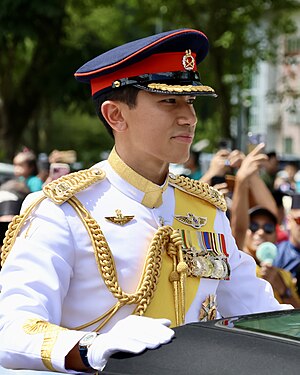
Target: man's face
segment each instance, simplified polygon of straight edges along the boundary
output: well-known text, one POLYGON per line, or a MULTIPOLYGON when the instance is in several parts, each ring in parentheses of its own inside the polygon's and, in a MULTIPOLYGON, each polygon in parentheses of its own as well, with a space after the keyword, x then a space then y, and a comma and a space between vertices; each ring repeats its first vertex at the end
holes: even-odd
POLYGON ((247 230, 245 242, 247 248, 251 254, 255 259, 256 253, 257 248, 261 243, 265 242, 269 242, 276 243, 276 236, 275 225, 271 219, 268 216, 259 214, 261 215, 254 215, 250 217, 250 222, 249 229, 247 230))
POLYGON ((190 147, 193 141, 196 124, 197 120, 193 104, 195 97, 191 96, 167 95, 156 94, 140 90, 137 98, 137 102, 135 107, 131 109, 126 105, 122 105, 122 112, 128 127, 126 137, 122 139, 126 144, 127 148, 130 152, 131 160, 160 167, 167 163, 183 163, 188 159, 190 147))
POLYGON ((288 221, 287 225, 290 233, 290 240, 292 244, 298 248, 300 248, 300 209, 292 209, 287 217, 288 221))

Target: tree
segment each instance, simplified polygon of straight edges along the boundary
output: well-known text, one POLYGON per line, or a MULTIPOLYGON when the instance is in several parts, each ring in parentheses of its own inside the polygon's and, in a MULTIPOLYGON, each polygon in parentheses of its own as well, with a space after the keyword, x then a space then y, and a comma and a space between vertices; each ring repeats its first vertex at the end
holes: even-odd
POLYGON ((59 54, 62 49, 61 42, 63 35, 63 25, 66 15, 63 2, 57 0, 47 3, 34 0, 30 1, 15 0, 15 1, 3 0, 0 10, 0 94, 1 98, 0 119, 1 140, 3 141, 2 148, 7 151, 7 156, 12 156, 26 127, 38 114, 43 104, 50 95, 52 86, 47 84, 49 78, 56 70, 55 61, 52 57, 55 50, 59 54))
MULTIPOLYGON (((101 53, 122 43, 157 32, 183 27, 200 28, 209 36, 211 47, 208 57, 200 66, 203 83, 213 86, 219 95, 219 99, 203 98, 198 102, 199 128, 203 138, 209 124, 210 137, 214 138, 216 133, 223 137, 231 137, 231 120, 239 108, 231 101, 234 90, 241 90, 248 87, 249 79, 258 59, 269 58, 273 45, 266 42, 275 40, 276 35, 287 31, 291 24, 287 12, 298 8, 298 2, 294 0, 233 0, 229 2, 218 0, 163 0, 111 0, 108 4, 107 0, 54 0, 42 2, 38 0, 2 0, 0 10, 0 126, 2 156, 11 159, 16 150, 26 139, 36 151, 47 146, 40 134, 49 134, 57 128, 52 121, 72 115, 78 119, 80 115, 95 114, 89 95, 89 90, 76 83, 73 74, 84 62, 101 53), (65 116, 53 116, 57 110, 65 112, 65 116)), ((74 136, 70 133, 70 144, 74 136)), ((76 142, 81 142, 77 136, 76 142)), ((80 124, 80 120, 73 123, 80 124)), ((76 143, 80 149, 80 143, 76 143)))
MULTIPOLYGON (((232 138, 231 125, 233 116, 238 116, 239 103, 232 103, 233 92, 240 92, 244 89, 249 89, 249 83, 259 60, 273 58, 276 54, 276 42, 279 35, 295 31, 291 16, 295 10, 299 8, 299 2, 292 0, 257 0, 249 2, 248 0, 233 0, 229 1, 215 0, 183 0, 175 2, 171 0, 165 0, 164 5, 164 28, 174 27, 188 27, 201 28, 209 38, 211 47, 208 56, 200 66, 200 71, 204 84, 212 85, 220 97, 215 101, 199 100, 199 113, 204 123, 211 123, 212 116, 207 115, 208 107, 210 113, 219 113, 220 117, 214 117, 216 133, 223 138, 232 138)), ((204 132, 206 128, 200 125, 199 129, 204 132)))

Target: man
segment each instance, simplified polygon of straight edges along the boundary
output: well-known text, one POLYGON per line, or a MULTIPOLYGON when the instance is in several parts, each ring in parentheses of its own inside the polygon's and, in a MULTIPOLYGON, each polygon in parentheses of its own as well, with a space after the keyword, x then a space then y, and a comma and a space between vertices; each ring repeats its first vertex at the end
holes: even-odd
POLYGON ((294 277, 299 277, 299 273, 298 271, 300 263, 300 194, 294 194, 292 197, 292 202, 290 211, 286 217, 286 224, 289 235, 289 239, 287 241, 283 241, 278 244, 278 252, 277 256, 274 261, 274 265, 281 268, 285 269, 291 272, 294 277))
POLYGON ((272 191, 274 190, 274 184, 278 170, 278 160, 277 155, 275 151, 270 151, 272 152, 267 153, 268 159, 265 164, 264 167, 264 171, 261 173, 261 177, 271 192, 272 191))
POLYGON ((207 185, 184 177, 168 175, 169 163, 183 163, 188 159, 197 121, 193 103, 197 95, 216 95, 213 89, 200 83, 197 66, 208 53, 208 40, 202 32, 190 29, 180 29, 148 37, 111 50, 85 64, 74 74, 79 81, 90 83, 98 114, 115 140, 115 146, 108 159, 85 171, 79 171, 52 182, 44 187, 44 195, 29 196, 22 216, 15 220, 3 251, 7 258, 2 269, 0 305, 0 364, 4 367, 74 371, 102 370, 111 354, 118 351, 140 352, 147 348, 152 349, 171 340, 174 333, 168 325, 174 326, 193 321, 216 318, 216 308, 219 314, 226 316, 288 308, 275 300, 270 285, 255 277, 255 264, 251 258, 237 250, 225 213, 226 205, 223 196, 207 185))
POLYGON ((253 257, 257 264, 257 276, 267 280, 272 285, 275 297, 281 303, 288 303, 292 305, 296 308, 300 308, 300 300, 291 273, 281 268, 275 267, 273 264, 277 250, 275 245, 276 241, 276 231, 277 219, 273 213, 266 208, 258 206, 254 206, 249 211, 249 227, 246 233, 245 240, 244 251, 253 257))
POLYGON ((200 152, 192 150, 191 149, 189 159, 185 162, 183 166, 188 169, 189 173, 185 175, 187 175, 190 179, 198 180, 201 178, 202 174, 199 157, 200 159, 200 152))

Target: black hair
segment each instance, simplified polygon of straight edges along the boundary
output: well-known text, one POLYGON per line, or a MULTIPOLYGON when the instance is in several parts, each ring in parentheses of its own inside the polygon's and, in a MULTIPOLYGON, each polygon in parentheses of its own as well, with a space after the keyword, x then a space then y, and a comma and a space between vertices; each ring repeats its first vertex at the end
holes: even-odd
POLYGON ((275 151, 271 151, 267 153, 268 158, 272 158, 277 157, 277 153, 275 151))
POLYGON ((195 164, 198 167, 200 167, 200 158, 199 160, 201 153, 201 151, 196 151, 191 149, 190 152, 191 156, 193 156, 195 164))
POLYGON ((284 207, 283 206, 283 197, 287 195, 287 194, 282 191, 283 190, 277 189, 271 192, 278 208, 284 207))
POLYGON ((104 93, 93 99, 97 115, 108 131, 111 136, 114 137, 113 132, 111 126, 107 122, 102 114, 101 109, 102 104, 107 100, 119 101, 123 103, 127 104, 130 109, 134 108, 136 105, 136 100, 138 93, 141 90, 132 86, 125 86, 125 87, 112 90, 108 92, 104 93))

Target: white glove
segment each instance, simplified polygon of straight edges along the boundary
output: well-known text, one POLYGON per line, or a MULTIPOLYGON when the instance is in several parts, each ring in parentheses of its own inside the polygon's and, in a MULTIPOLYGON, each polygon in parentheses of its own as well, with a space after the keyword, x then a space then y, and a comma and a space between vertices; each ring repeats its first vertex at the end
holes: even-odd
POLYGON ((119 351, 137 353, 143 352, 146 348, 151 349, 155 349, 160 345, 169 342, 174 335, 174 331, 168 327, 171 322, 166 319, 156 319, 145 317, 131 315, 117 322, 113 328, 109 332, 99 335, 88 349, 87 357, 90 365, 93 369, 99 370, 103 370, 110 356, 119 351))

